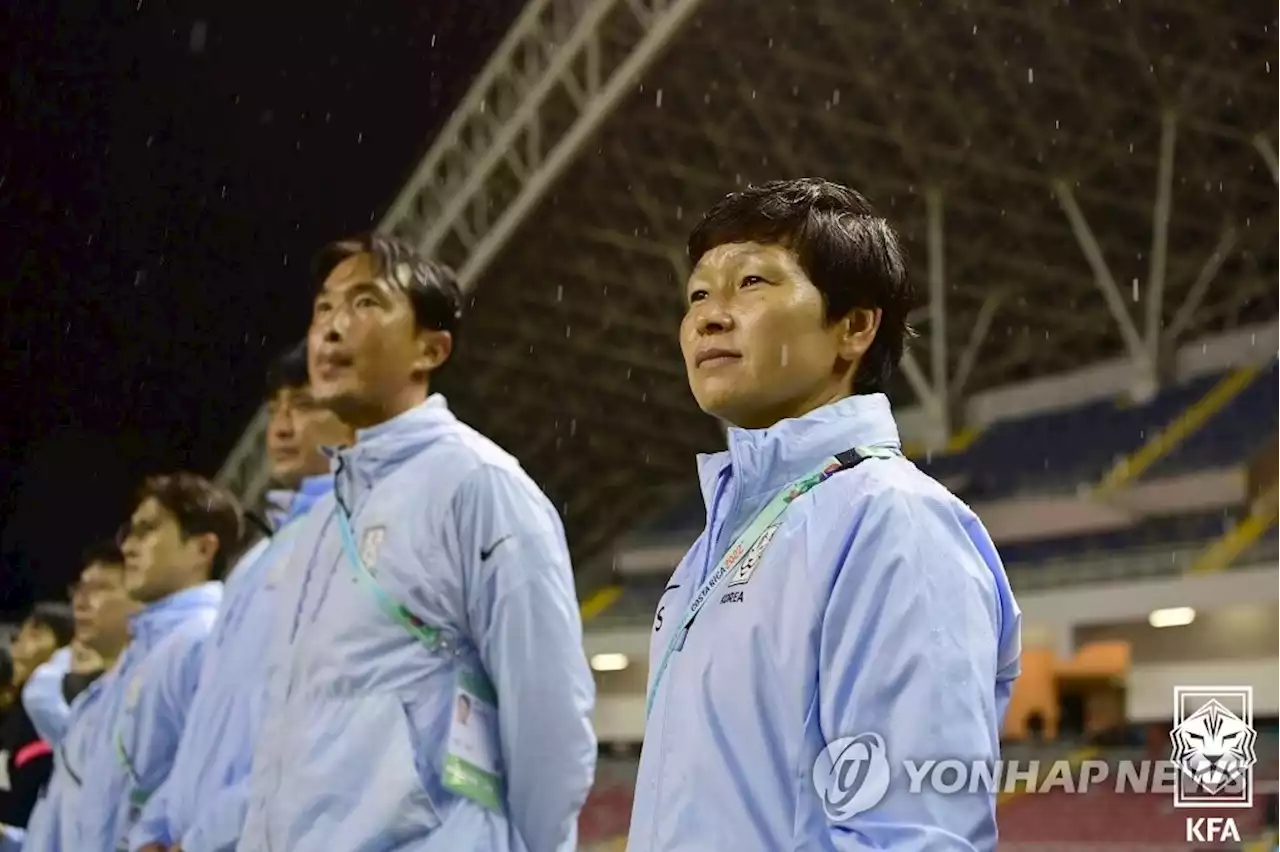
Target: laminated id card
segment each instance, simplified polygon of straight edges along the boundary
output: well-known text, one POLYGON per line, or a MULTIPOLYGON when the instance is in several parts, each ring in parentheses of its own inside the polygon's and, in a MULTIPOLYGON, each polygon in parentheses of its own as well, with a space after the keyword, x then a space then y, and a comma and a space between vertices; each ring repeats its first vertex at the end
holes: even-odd
POLYGON ((498 736, 496 698, 493 688, 484 675, 473 669, 462 669, 453 698, 448 743, 444 764, 443 783, 449 789, 495 811, 502 810, 502 777, 498 736))

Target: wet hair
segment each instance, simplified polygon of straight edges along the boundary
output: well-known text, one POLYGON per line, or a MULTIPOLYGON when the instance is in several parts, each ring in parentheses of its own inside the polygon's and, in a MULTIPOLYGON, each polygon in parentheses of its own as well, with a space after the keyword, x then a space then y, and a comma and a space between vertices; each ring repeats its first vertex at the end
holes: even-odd
POLYGON ((109 540, 103 540, 92 543, 82 551, 81 560, 81 565, 84 569, 95 564, 103 564, 111 566, 123 566, 124 559, 117 542, 109 540))
POLYGON ((184 538, 212 533, 219 541, 210 570, 210 579, 221 579, 225 574, 233 553, 238 547, 244 534, 243 510, 234 495, 203 477, 187 472, 148 477, 138 494, 138 503, 154 499, 175 517, 184 538))
POLYGON ((306 388, 309 384, 306 341, 302 341, 276 357, 268 367, 265 378, 265 398, 269 400, 285 389, 306 388))
POLYGON ((405 292, 412 306, 417 328, 450 332, 455 352, 458 342, 458 335, 463 315, 463 295, 454 271, 449 267, 425 257, 406 241, 377 234, 366 234, 330 244, 320 251, 313 265, 313 276, 316 287, 320 287, 336 267, 345 260, 358 254, 369 254, 374 260, 376 274, 386 282, 405 292))
POLYGON ((795 254, 799 264, 822 295, 828 322, 841 319, 857 308, 880 309, 882 318, 876 336, 860 363, 853 381, 854 394, 882 392, 886 387, 904 353, 907 341, 914 336, 906 317, 918 304, 919 295, 909 278, 897 234, 860 193, 838 184, 813 177, 764 183, 726 196, 707 212, 688 238, 687 251, 690 262, 696 264, 707 251, 724 244, 750 241, 783 246, 795 254))
POLYGON ((72 608, 65 604, 53 602, 39 602, 34 607, 26 620, 36 625, 47 628, 54 635, 57 646, 61 647, 70 643, 75 633, 75 626, 72 608))

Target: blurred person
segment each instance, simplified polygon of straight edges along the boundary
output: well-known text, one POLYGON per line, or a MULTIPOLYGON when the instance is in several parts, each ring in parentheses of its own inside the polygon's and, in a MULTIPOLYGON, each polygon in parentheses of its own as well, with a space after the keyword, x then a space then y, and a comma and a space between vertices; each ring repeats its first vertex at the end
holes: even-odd
POLYGON ((233 495, 208 480, 189 472, 149 477, 140 490, 136 508, 121 534, 125 588, 142 607, 130 620, 131 640, 106 687, 111 719, 109 741, 93 752, 82 776, 79 850, 108 852, 122 846, 145 801, 168 774, 198 681, 205 643, 222 599, 222 577, 243 534, 243 514, 233 495))
MULTIPOLYGON (((102 566, 107 570, 123 571, 123 558, 116 543, 107 541, 91 544, 81 555, 82 575, 70 589, 71 609, 74 621, 74 635, 70 644, 60 649, 29 678, 22 692, 23 703, 41 737, 56 747, 65 732, 73 699, 106 670, 107 664, 100 653, 94 649, 93 633, 98 609, 96 595, 100 594, 103 586, 101 575, 93 566, 102 566)), ((105 645, 118 650, 123 644, 123 637, 112 637, 105 645)))
POLYGON ((596 745, 590 722, 595 687, 583 652, 581 624, 562 525, 556 511, 514 458, 455 418, 430 385, 452 353, 462 311, 462 294, 452 272, 391 239, 374 237, 338 243, 320 255, 308 344, 312 395, 357 430, 354 446, 335 453, 335 501, 309 515, 299 536, 299 603, 282 611, 276 649, 283 668, 270 687, 267 719, 254 759, 249 810, 240 850, 412 852, 543 852, 575 848, 577 816, 593 779, 596 745), (453 724, 455 704, 464 694, 472 706, 467 726, 453 724))
POLYGON ((901 762, 905 758, 998 758, 1000 726, 1019 667, 1021 619, 995 548, 979 520, 964 504, 902 457, 899 435, 884 391, 903 353, 915 298, 895 232, 858 193, 824 180, 774 182, 729 195, 708 212, 689 238, 690 277, 679 338, 691 389, 702 410, 729 423, 727 451, 698 458, 708 523, 666 587, 655 616, 644 740, 628 845, 630 852, 678 850, 993 850, 997 839, 993 796, 911 792, 901 762), (853 754, 873 765, 878 753, 888 786, 882 799, 851 803, 863 778, 853 754), (820 763, 832 743, 843 763, 820 763), (861 750, 838 751, 859 734, 861 750))
MULTIPOLYGON (((53 771, 45 793, 32 812, 27 833, 7 828, 0 849, 20 847, 37 852, 81 852, 79 837, 81 781, 94 753, 110 745, 114 710, 105 687, 116 672, 94 681, 79 695, 59 707, 59 699, 66 698, 62 682, 65 676, 56 656, 35 672, 23 692, 23 702, 37 728, 54 747, 53 771)), ((125 589, 123 559, 114 545, 98 545, 86 550, 83 570, 72 594, 76 639, 97 654, 105 669, 112 669, 129 641, 129 621, 139 608, 125 589)))
MULTIPOLYGON (((32 809, 50 776, 53 761, 51 744, 42 738, 20 700, 14 703, 0 725, 0 823, 25 829, 32 809)), ((21 691, 33 673, 59 649, 71 641, 74 631, 74 620, 69 606, 56 603, 38 603, 24 621, 12 646, 13 669, 11 682, 15 690, 21 691)))
POLYGON ((272 505, 281 508, 284 516, 270 515, 279 524, 270 540, 261 542, 240 560, 229 576, 221 610, 208 645, 198 685, 169 776, 146 805, 130 836, 130 848, 161 851, 179 847, 187 852, 234 851, 242 828, 248 800, 249 772, 263 712, 263 693, 270 675, 264 653, 277 612, 287 610, 277 592, 304 518, 313 505, 332 493, 332 477, 322 448, 350 444, 352 432, 329 411, 316 405, 309 392, 305 343, 280 356, 267 371, 266 399, 270 416, 266 432, 267 454, 276 488, 269 497, 272 505))

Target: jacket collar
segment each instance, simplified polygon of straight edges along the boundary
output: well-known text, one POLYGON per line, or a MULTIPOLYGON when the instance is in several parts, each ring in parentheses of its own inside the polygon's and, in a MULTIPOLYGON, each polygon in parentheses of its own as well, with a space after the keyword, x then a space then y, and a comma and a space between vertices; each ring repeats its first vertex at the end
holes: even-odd
POLYGON ((216 609, 221 603, 223 588, 222 582, 210 581, 175 593, 147 605, 130 619, 131 638, 135 641, 149 643, 161 637, 182 621, 203 610, 216 609))
POLYGON ((431 395, 421 404, 389 420, 370 428, 357 431, 355 444, 351 447, 325 450, 333 462, 334 487, 342 501, 351 509, 362 493, 434 442, 457 434, 460 424, 449 408, 444 396, 437 393, 431 395))
POLYGON ((719 453, 699 455, 698 460, 700 482, 704 500, 710 518, 719 480, 727 472, 735 481, 739 516, 752 516, 783 487, 810 472, 826 458, 854 447, 874 447, 900 449, 899 435, 887 396, 879 393, 853 396, 821 407, 800 417, 785 419, 766 429, 749 430, 732 427, 727 431, 728 449, 719 453))

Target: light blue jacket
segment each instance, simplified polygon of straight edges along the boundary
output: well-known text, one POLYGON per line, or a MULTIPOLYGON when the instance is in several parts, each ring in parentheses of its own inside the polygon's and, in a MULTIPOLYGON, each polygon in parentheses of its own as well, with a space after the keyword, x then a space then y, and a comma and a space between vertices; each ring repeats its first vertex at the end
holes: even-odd
POLYGON ((72 664, 72 649, 68 646, 56 651, 49 660, 37 668, 28 679, 22 690, 23 705, 37 732, 45 741, 56 747, 65 734, 71 711, 63 691, 63 681, 72 664))
POLYGON ((112 681, 110 698, 118 707, 104 741, 92 754, 84 774, 80 805, 81 843, 76 852, 113 852, 126 846, 126 837, 147 795, 154 791, 168 774, 198 681, 205 641, 214 622, 223 593, 221 582, 210 582, 178 592, 152 604, 131 619, 131 642, 125 654, 137 659, 127 673, 112 681))
MULTIPOLYGON (((952 757, 990 760, 998 757, 1000 726, 1020 664, 1020 616, 998 556, 980 521, 964 504, 902 457, 872 458, 834 475, 789 506, 775 535, 745 580, 735 571, 709 596, 657 687, 645 732, 627 852, 890 849, 899 852, 995 850, 995 800, 988 795, 910 793, 902 760, 952 757), (882 737, 891 774, 884 797, 859 813, 830 818, 813 769, 829 744, 867 732, 882 737)), ((728 430, 728 451, 698 459, 708 525, 672 577, 656 612, 650 651, 650 682, 696 591, 743 528, 776 493, 832 456, 855 447, 898 448, 899 439, 887 398, 878 394, 849 398, 764 430, 728 430)), ((839 794, 855 788, 857 764, 845 764, 839 794)))
POLYGON ((304 519, 288 576, 299 584, 295 606, 281 607, 265 725, 254 760, 249 812, 239 847, 243 852, 540 852, 574 848, 577 816, 592 783, 597 745, 590 723, 595 687, 583 653, 581 624, 562 525, 553 507, 512 457, 452 416, 441 396, 433 395, 426 403, 358 435, 355 446, 335 454, 335 493, 353 513, 354 538, 383 591, 447 637, 447 647, 429 647, 380 610, 343 555, 332 497, 321 503, 304 519), (500 756, 507 770, 503 811, 494 813, 444 787, 442 771, 456 683, 463 665, 484 667, 497 692, 500 756))
POLYGON ((184 852, 228 852, 234 850, 243 825, 248 799, 248 781, 263 710, 266 666, 264 656, 280 601, 276 591, 299 529, 299 521, 315 502, 332 491, 332 476, 326 475, 305 479, 299 492, 290 500, 279 529, 242 558, 227 581, 223 603, 205 653, 198 686, 168 779, 148 801, 139 821, 130 834, 131 850, 159 841, 167 847, 180 841, 184 852))
POLYGON ((140 648, 132 654, 126 651, 111 670, 88 686, 70 705, 62 737, 55 748, 54 767, 44 794, 33 809, 25 835, 17 829, 6 829, 5 834, 8 843, 0 848, 5 850, 21 848, 28 852, 80 852, 81 783, 96 752, 109 743, 109 732, 122 695, 116 684, 122 677, 127 677, 142 654, 140 648))

